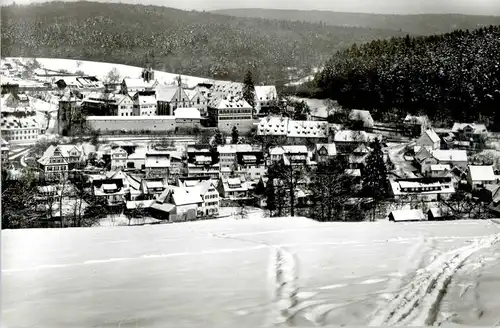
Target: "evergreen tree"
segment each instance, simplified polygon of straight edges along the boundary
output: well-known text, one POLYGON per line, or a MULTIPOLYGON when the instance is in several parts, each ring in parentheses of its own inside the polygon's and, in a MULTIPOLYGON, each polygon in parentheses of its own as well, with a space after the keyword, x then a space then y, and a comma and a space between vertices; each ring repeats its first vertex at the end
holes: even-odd
POLYGON ((251 71, 247 71, 244 78, 243 83, 243 98, 253 107, 251 108, 255 108, 255 88, 253 79, 251 71))
POLYGON ((377 208, 379 201, 385 197, 388 191, 387 170, 381 144, 377 137, 372 146, 372 152, 368 155, 364 169, 363 176, 363 189, 366 195, 370 195, 373 200, 373 213, 372 220, 375 220, 375 209, 377 208))
POLYGON ((224 145, 225 143, 224 137, 219 129, 218 129, 215 131, 213 144, 215 148, 216 147, 220 145, 224 145))
POLYGON ((233 126, 233 128, 231 134, 231 143, 233 144, 237 144, 239 140, 239 133, 237 128, 235 127, 237 126, 233 126))

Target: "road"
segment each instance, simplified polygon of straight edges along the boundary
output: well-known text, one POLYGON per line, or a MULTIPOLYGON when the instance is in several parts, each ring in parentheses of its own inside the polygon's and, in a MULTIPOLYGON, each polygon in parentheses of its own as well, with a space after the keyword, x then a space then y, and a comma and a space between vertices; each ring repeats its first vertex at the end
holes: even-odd
POLYGON ((398 176, 403 177, 415 177, 415 174, 413 172, 417 170, 409 161, 405 160, 404 156, 405 150, 408 144, 401 144, 395 143, 397 144, 388 144, 388 154, 391 160, 395 166, 395 171, 398 176))
POLYGON ((481 301, 482 316, 468 319, 470 324, 492 325, 500 319, 500 299, 495 297, 500 289, 500 267, 499 226, 487 221, 418 222, 412 223, 371 222, 353 223, 321 223, 299 218, 251 218, 247 220, 224 219, 154 226, 78 229, 34 229, 2 232, 3 253, 2 266, 2 314, 4 327, 192 327, 196 326, 239 327, 271 327, 275 324, 305 326, 326 325, 420 325, 439 322, 444 317, 465 318, 470 311, 453 287, 461 279, 474 279, 469 273, 481 268, 478 288, 473 289, 481 301), (487 262, 492 265, 478 266, 487 262))

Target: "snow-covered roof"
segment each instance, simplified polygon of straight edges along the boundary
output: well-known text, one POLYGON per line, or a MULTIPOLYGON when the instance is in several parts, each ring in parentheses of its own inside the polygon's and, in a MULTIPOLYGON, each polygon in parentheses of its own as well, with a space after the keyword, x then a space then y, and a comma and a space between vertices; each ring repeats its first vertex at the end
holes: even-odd
POLYGON ((168 153, 156 153, 147 152, 145 158, 145 167, 148 168, 163 168, 170 167, 170 154, 168 153))
POLYGON ((467 152, 464 150, 433 150, 432 152, 432 156, 439 161, 443 161, 462 162, 467 162, 467 152))
POLYGON ((448 164, 435 164, 430 166, 431 171, 446 171, 446 170, 450 171, 451 169, 450 165, 448 164))
POLYGON ((156 94, 156 98, 158 101, 171 102, 174 97, 180 100, 182 100, 182 98, 186 98, 188 97, 185 91, 177 86, 168 85, 162 84, 158 84, 155 89, 156 94))
POLYGON ((277 91, 275 86, 273 85, 268 85, 264 86, 255 86, 255 94, 257 101, 277 100, 277 91))
POLYGON ((2 130, 17 129, 24 129, 28 128, 37 129, 39 128, 39 124, 36 119, 35 117, 23 117, 19 118, 14 116, 7 116, 1 118, 0 127, 1 125, 2 130))
POLYGON ((238 97, 230 98, 232 97, 228 97, 225 99, 220 99, 216 107, 219 109, 232 108, 240 108, 251 109, 252 107, 247 101, 242 98, 238 97))
POLYGON ((323 138, 328 137, 328 123, 319 121, 301 121, 291 120, 288 122, 287 137, 302 137, 319 138, 323 138))
POLYGON ((328 137, 328 123, 319 121, 293 120, 283 117, 273 116, 275 117, 266 117, 261 119, 257 126, 257 134, 260 135, 288 136, 289 137, 316 138, 323 138, 328 137))
POLYGON ((346 169, 345 172, 348 175, 355 177, 360 177, 361 175, 361 170, 359 169, 346 169))
POLYGON ((316 146, 317 151, 319 151, 323 148, 325 148, 327 152, 328 156, 334 156, 337 154, 336 147, 334 143, 327 143, 329 144, 323 143, 320 143, 316 144, 316 146))
POLYGON ((146 81, 142 78, 124 78, 124 82, 127 87, 128 88, 141 89, 145 89, 154 87, 156 81, 152 80, 148 82, 146 81))
POLYGON ((200 111, 196 108, 182 108, 178 107, 180 108, 175 109, 174 114, 176 119, 201 119, 200 111))
POLYGON ((440 139, 436 132, 432 129, 429 129, 425 131, 425 134, 429 137, 432 142, 439 142, 440 140, 440 139))
POLYGON ((190 192, 196 192, 201 196, 205 195, 208 191, 209 189, 213 187, 218 194, 216 187, 215 181, 211 179, 207 180, 201 182, 195 181, 193 186, 189 187, 190 192))
POLYGON ((106 191, 106 190, 108 191, 115 190, 117 189, 117 185, 115 184, 102 184, 102 189, 106 191))
POLYGON ((156 100, 155 96, 143 96, 139 95, 138 98, 137 98, 140 105, 146 105, 144 104, 152 105, 156 105, 156 100))
POLYGON ((455 192, 451 179, 448 181, 442 181, 438 179, 423 180, 421 179, 405 179, 403 180, 390 180, 390 184, 392 191, 394 195, 413 194, 428 194, 451 193, 455 192))
POLYGON ((423 221, 427 220, 427 216, 423 213, 421 209, 404 209, 400 210, 395 210, 390 213, 390 218, 393 220, 397 222, 406 221, 423 221))
POLYGON ((245 144, 225 144, 227 145, 218 146, 216 150, 220 153, 228 153, 230 154, 240 152, 249 152, 255 149, 251 146, 253 145, 245 144))
POLYGON ((458 132, 463 130, 468 127, 469 128, 474 132, 472 133, 482 133, 487 132, 487 130, 485 124, 473 123, 454 123, 453 127, 452 128, 452 132, 458 132))
POLYGON ((492 165, 484 166, 479 166, 469 165, 468 168, 469 168, 470 174, 472 181, 496 181, 496 176, 495 178, 494 170, 492 165))
POLYGON ((288 153, 295 153, 308 154, 307 146, 303 145, 285 145, 283 146, 279 146, 273 147, 269 149, 269 153, 272 155, 280 155, 288 153))
POLYGON ((191 204, 202 203, 203 201, 200 194, 196 192, 192 191, 191 192, 188 188, 176 187, 171 187, 173 201, 176 206, 186 205, 191 204))

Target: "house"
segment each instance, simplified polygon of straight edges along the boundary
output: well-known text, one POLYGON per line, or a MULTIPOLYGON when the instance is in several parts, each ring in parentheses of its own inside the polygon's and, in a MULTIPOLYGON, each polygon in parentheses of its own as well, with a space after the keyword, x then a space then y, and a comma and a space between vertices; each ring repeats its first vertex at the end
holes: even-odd
POLYGON ((234 168, 237 162, 237 152, 246 152, 251 151, 255 148, 248 144, 228 144, 226 145, 218 146, 217 149, 220 159, 220 169, 227 168, 234 168))
POLYGON ((449 165, 453 168, 458 167, 465 170, 467 167, 467 152, 464 150, 429 150, 426 148, 421 148, 419 152, 415 155, 414 159, 416 163, 420 168, 421 173, 423 174, 429 171, 431 165, 441 164, 442 165, 449 165))
POLYGON ((127 162, 128 154, 123 148, 119 147, 116 148, 111 150, 111 170, 122 170, 127 168, 127 162))
POLYGON ((488 130, 484 124, 472 123, 454 123, 451 132, 455 134, 458 139, 464 141, 479 141, 481 137, 488 136, 488 130))
POLYGON ((146 78, 128 78, 128 77, 123 79, 121 87, 121 93, 123 94, 127 94, 133 92, 148 91, 152 91, 158 84, 159 83, 155 80, 146 78))
POLYGON ((203 201, 201 205, 198 209, 198 212, 201 213, 201 216, 217 216, 219 213, 220 204, 219 203, 219 193, 216 185, 216 181, 209 179, 196 183, 193 187, 188 187, 189 193, 198 193, 203 201))
POLYGON ((174 112, 176 127, 189 127, 194 128, 192 127, 200 126, 201 118, 200 111, 196 108, 192 107, 184 108, 180 107, 176 109, 175 108, 174 112))
POLYGON ((249 199, 249 194, 247 182, 244 177, 238 177, 221 178, 219 184, 218 183, 219 194, 225 199, 232 201, 245 200, 249 199))
POLYGON ((265 85, 261 86, 254 86, 255 92, 255 104, 256 104, 255 108, 257 114, 263 111, 268 111, 271 106, 276 106, 278 100, 278 96, 276 88, 274 85, 265 85))
POLYGON ((425 115, 420 116, 416 116, 408 114, 405 118, 403 122, 405 129, 406 134, 412 136, 418 136, 422 135, 425 131, 431 128, 431 123, 427 116, 425 115))
POLYGON ((355 124, 358 128, 363 129, 372 129, 374 126, 374 121, 369 111, 365 110, 364 110, 352 109, 349 114, 348 119, 355 124))
POLYGON ((9 159, 10 144, 5 140, 2 137, 1 140, 1 162, 4 163, 9 159))
POLYGON ((213 150, 210 145, 187 145, 187 163, 188 177, 210 176, 213 179, 218 179, 220 170, 219 156, 218 152, 213 150))
POLYGON ((51 145, 46 150, 42 156, 38 161, 40 167, 43 171, 46 179, 56 179, 61 177, 71 169, 73 169, 77 164, 82 164, 86 161, 88 153, 86 153, 83 147, 78 145, 56 145, 58 146, 51 145))
POLYGON ((270 158, 271 162, 274 162, 283 160, 286 165, 310 165, 311 163, 309 156, 309 152, 306 146, 302 145, 287 145, 285 146, 279 146, 273 147, 269 149, 270 158))
MULTIPOLYGON (((84 113, 89 116, 130 116, 134 115, 133 110, 133 99, 127 94, 118 94, 107 92, 90 92, 82 100, 81 108, 84 113)), ((76 102, 71 106, 76 107, 76 102)))
POLYGON ((197 191, 187 189, 189 188, 169 186, 156 200, 156 202, 152 204, 151 208, 153 212, 153 215, 161 219, 173 222, 196 220, 201 215, 199 208, 203 205, 203 200, 197 191))
POLYGON ((236 157, 236 165, 237 171, 243 173, 246 179, 249 181, 257 180, 266 173, 266 169, 264 155, 263 150, 254 149, 250 151, 243 151, 237 152, 236 157))
POLYGON ((27 109, 25 108, 29 107, 30 103, 28 96, 25 94, 14 92, 10 92, 8 93, 2 94, 1 99, 1 103, 2 111, 4 112, 9 109, 16 110, 23 109, 27 109))
POLYGON ((39 124, 34 116, 21 117, 11 116, 1 117, 0 125, 1 129, 1 137, 12 145, 23 144, 35 144, 38 140, 41 133, 41 128, 39 124))
POLYGON ((440 149, 440 138, 437 134, 433 129, 428 129, 417 139, 415 147, 415 153, 416 153, 422 148, 426 148, 429 150, 436 150, 440 149))
POLYGON ((353 150, 351 154, 348 155, 348 164, 350 169, 356 170, 360 170, 360 173, 364 168, 366 163, 366 159, 369 155, 371 151, 365 144, 361 144, 353 150))
POLYGON ((450 220, 455 218, 452 212, 449 208, 445 207, 432 207, 434 208, 430 208, 427 212, 427 216, 429 221, 440 220, 450 220))
POLYGON ((230 133, 235 126, 241 134, 248 133, 252 128, 254 123, 253 118, 253 109, 250 104, 240 96, 226 96, 222 97, 217 97, 209 102, 208 109, 208 115, 211 121, 215 123, 219 130, 226 133, 230 133))
POLYGON ((391 194, 395 199, 405 200, 405 198, 412 198, 424 201, 435 201, 441 199, 446 199, 454 193, 456 192, 451 178, 406 178, 404 179, 398 179, 390 180, 391 194))
POLYGON ((161 195, 168 186, 167 180, 164 178, 143 178, 141 181, 141 191, 144 198, 145 199, 152 200, 150 199, 155 199, 161 195))
POLYGON ((427 172, 430 177, 441 177, 446 174, 448 173, 452 174, 451 173, 452 170, 450 165, 448 164, 433 164, 435 165, 430 165, 429 170, 428 172, 427 172))
POLYGON ((364 131, 342 130, 335 133, 334 138, 334 143, 336 144, 336 148, 338 153, 349 153, 360 145, 363 144, 368 144, 371 140, 370 135, 364 131))
POLYGON ((206 116, 207 114, 208 101, 207 94, 205 89, 197 86, 197 87, 192 90, 186 89, 185 90, 185 91, 187 95, 191 106, 198 109, 200 113, 201 116, 206 116))
POLYGON ((185 90, 182 86, 175 86, 171 85, 159 84, 155 89, 156 94, 157 106, 157 111, 158 115, 174 115, 174 110, 178 108, 191 107, 191 102, 188 95, 185 90))
POLYGON ((137 92, 133 97, 133 116, 152 116, 157 115, 157 101, 154 95, 147 93, 137 92))
POLYGON ((314 158, 316 162, 326 162, 337 155, 336 147, 334 143, 317 143, 315 147, 315 153, 314 158))
POLYGON ((126 196, 126 191, 123 183, 123 179, 119 178, 106 178, 92 181, 93 189, 93 193, 95 197, 100 198, 104 198, 107 202, 107 206, 117 206, 125 204, 126 196))
POLYGON ((168 175, 170 166, 170 153, 166 151, 148 151, 145 155, 145 169, 147 177, 165 177, 168 175))
POLYGON ((389 220, 393 222, 402 222, 421 221, 425 221, 427 220, 427 216, 419 209, 406 209, 402 210, 396 210, 392 211, 389 215, 389 220))
POLYGON ((496 183, 496 177, 494 173, 493 166, 491 165, 481 166, 469 165, 467 172, 467 181, 472 190, 475 191, 485 187, 487 185, 496 183))

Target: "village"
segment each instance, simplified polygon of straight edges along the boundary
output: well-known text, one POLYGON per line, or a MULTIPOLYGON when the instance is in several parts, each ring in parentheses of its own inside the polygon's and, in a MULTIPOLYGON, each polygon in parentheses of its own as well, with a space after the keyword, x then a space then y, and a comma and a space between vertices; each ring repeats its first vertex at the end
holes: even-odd
MULTIPOLYGON (((293 172, 303 172, 292 185, 272 177, 273 192, 279 194, 281 189, 290 188, 292 194, 280 195, 280 216, 296 213, 308 217, 312 199, 310 184, 314 181, 307 173, 322 164, 337 161, 345 162, 344 174, 350 177, 351 185, 361 187, 367 171, 367 160, 374 151, 381 150, 386 168, 388 192, 384 207, 373 220, 413 221, 468 218, 486 218, 490 215, 500 215, 500 152, 498 138, 483 122, 457 122, 447 127, 434 127, 426 116, 410 115, 390 124, 374 121, 369 110, 346 110, 335 104, 326 104, 280 95, 276 86, 225 81, 207 80, 189 86, 180 76, 172 81, 158 81, 152 69, 144 68, 140 76, 122 77, 112 71, 105 80, 79 73, 60 72, 39 68, 28 69, 16 62, 2 60, 2 168, 9 170, 6 179, 16 180, 28 172, 35 173, 39 185, 34 198, 36 205, 33 225, 47 227, 69 226, 83 216, 95 214, 96 202, 107 216, 128 218, 124 224, 165 223, 219 218, 236 214, 243 218, 250 212, 269 213, 269 168, 279 162, 293 172), (342 113, 344 120, 331 122, 336 113, 342 113)), ((349 198, 349 206, 371 208, 372 198, 354 192, 349 198)), ((348 220, 344 217, 336 217, 331 220, 348 220)))

